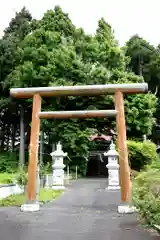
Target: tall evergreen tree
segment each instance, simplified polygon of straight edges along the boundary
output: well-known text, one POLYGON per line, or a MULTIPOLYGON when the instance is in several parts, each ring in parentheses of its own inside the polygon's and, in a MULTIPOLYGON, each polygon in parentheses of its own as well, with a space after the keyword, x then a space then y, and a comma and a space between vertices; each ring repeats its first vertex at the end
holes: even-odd
POLYGON ((5 138, 9 139, 7 145, 11 139, 12 142, 12 150, 14 150, 16 136, 19 136, 19 117, 21 105, 15 99, 14 101, 9 98, 9 90, 10 84, 7 80, 9 75, 21 61, 21 52, 19 51, 19 47, 24 38, 30 33, 31 29, 32 18, 30 12, 24 8, 18 13, 16 13, 15 17, 11 21, 8 26, 4 31, 4 35, 0 41, 0 90, 1 94, 0 101, 0 108, 1 112, 0 117, 0 130, 3 131, 3 141, 1 141, 2 146, 5 140, 6 143, 5 138))
POLYGON ((23 40, 25 36, 29 33, 30 33, 31 29, 31 25, 32 17, 29 11, 24 7, 23 7, 20 12, 16 12, 16 14, 14 18, 12 18, 10 22, 8 27, 4 30, 4 37, 2 38, 8 38, 10 36, 14 36, 19 39, 22 40, 23 40))

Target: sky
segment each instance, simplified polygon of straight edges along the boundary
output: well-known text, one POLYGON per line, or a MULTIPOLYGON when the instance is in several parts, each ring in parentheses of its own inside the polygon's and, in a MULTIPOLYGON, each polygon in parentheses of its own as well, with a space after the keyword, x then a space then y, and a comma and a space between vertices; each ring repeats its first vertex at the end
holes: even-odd
POLYGON ((115 32, 115 38, 119 41, 120 45, 124 45, 124 44, 132 35, 137 34, 142 37, 143 37, 152 44, 156 46, 160 43, 160 30, 158 26, 160 25, 160 16, 159 12, 160 6, 160 0, 44 0, 6 0, 1 3, 0 12, 0 35, 2 35, 4 28, 7 27, 10 20, 14 16, 16 11, 20 11, 24 5, 32 14, 33 18, 40 19, 43 15, 48 9, 53 9, 55 5, 60 5, 63 10, 68 13, 73 23, 78 27, 83 27, 87 33, 94 33, 96 29, 98 20, 102 17, 111 25, 115 32))

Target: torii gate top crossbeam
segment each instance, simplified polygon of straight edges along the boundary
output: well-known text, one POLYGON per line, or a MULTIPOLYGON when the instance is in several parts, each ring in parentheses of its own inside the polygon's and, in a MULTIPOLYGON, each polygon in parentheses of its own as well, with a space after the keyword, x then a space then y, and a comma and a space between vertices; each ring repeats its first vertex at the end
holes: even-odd
POLYGON ((133 84, 114 84, 94 85, 87 85, 65 86, 45 87, 41 87, 21 88, 14 88, 10 89, 10 95, 17 98, 29 98, 33 97, 36 93, 40 94, 43 97, 66 96, 90 96, 99 95, 112 94, 116 92, 118 90, 124 93, 132 94, 137 93, 144 93, 148 91, 148 84, 146 83, 135 83, 137 84, 131 83, 133 84))

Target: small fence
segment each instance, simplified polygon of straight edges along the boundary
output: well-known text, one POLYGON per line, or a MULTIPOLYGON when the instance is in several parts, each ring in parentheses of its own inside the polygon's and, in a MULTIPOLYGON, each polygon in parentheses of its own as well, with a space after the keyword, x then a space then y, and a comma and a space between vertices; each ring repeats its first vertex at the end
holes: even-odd
POLYGON ((24 188, 19 186, 20 185, 14 184, 1 184, 0 187, 0 199, 3 199, 13 194, 19 194, 24 192, 24 188))
MULTIPOLYGON (((67 165, 67 172, 65 172, 64 177, 64 185, 68 185, 71 181, 71 180, 76 179, 77 181, 78 177, 78 173, 77 171, 78 167, 76 165, 75 168, 75 172, 73 173, 74 172, 70 173, 69 165, 68 167, 67 165)), ((41 177, 40 182, 41 187, 45 187, 48 188, 52 187, 53 183, 53 175, 51 174, 46 174, 46 175, 41 177)))

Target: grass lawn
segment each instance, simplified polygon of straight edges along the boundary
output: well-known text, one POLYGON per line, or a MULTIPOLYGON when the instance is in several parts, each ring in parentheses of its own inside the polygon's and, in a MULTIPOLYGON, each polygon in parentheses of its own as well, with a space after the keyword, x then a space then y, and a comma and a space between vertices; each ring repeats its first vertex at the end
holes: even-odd
POLYGON ((14 179, 16 174, 12 173, 14 174, 10 173, 0 173, 0 184, 7 184, 12 183, 14 179))
MULTIPOLYGON (((24 194, 19 194, 15 195, 11 195, 6 198, 5 198, 1 200, 0 201, 0 206, 20 206, 24 203, 25 203, 26 198, 24 194)), ((57 190, 47 189, 41 188, 43 189, 40 189, 39 197, 39 201, 42 202, 46 202, 51 201, 55 199, 60 196, 63 192, 62 190, 57 190)))

